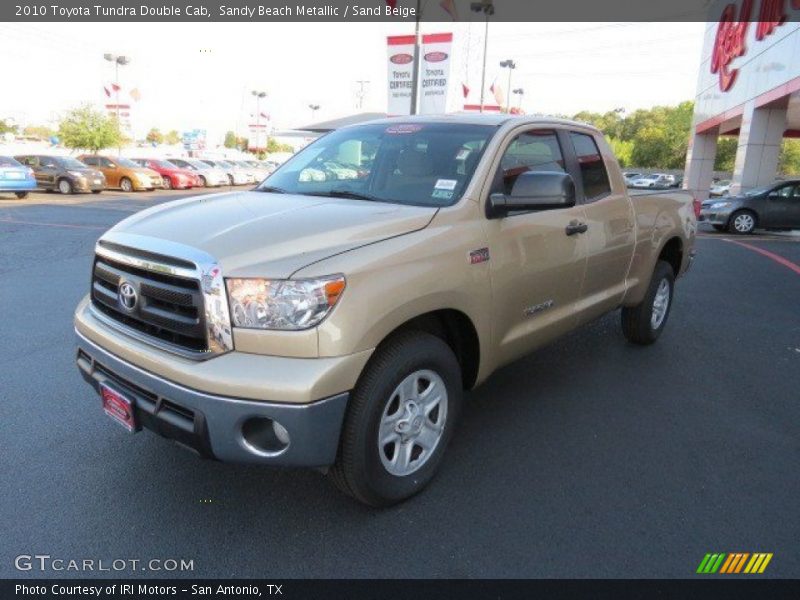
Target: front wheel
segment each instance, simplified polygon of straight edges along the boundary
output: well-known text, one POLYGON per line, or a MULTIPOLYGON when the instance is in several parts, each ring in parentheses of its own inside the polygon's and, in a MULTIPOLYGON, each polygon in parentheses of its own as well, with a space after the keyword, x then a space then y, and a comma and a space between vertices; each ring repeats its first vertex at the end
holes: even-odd
POLYGON ((732 233, 744 235, 752 233, 756 226, 756 218, 755 214, 749 211, 744 210, 736 212, 730 217, 729 228, 732 233))
POLYGON ((200 183, 201 187, 208 187, 208 184, 206 179, 204 176, 200 176, 200 183))
POLYGON ((30 192, 15 192, 16 197, 19 199, 24 199, 28 197, 29 193, 30 192))
POLYGON ((124 192, 129 193, 133 191, 133 185, 131 180, 127 178, 122 178, 120 182, 120 187, 124 192))
POLYGON ((460 410, 462 390, 460 367, 450 347, 438 337, 418 330, 395 335, 381 346, 366 368, 353 392, 343 426, 337 459, 329 474, 338 488, 361 502, 373 506, 388 506, 406 499, 421 491, 434 476, 454 429, 460 410))
POLYGON ((623 307, 621 316, 624 336, 631 342, 642 345, 651 344, 657 340, 666 325, 672 303, 675 277, 671 265, 664 261, 658 260, 650 284, 644 298, 641 303, 633 307, 623 307))
POLYGON ((68 195, 73 193, 73 187, 71 183, 68 179, 60 179, 58 182, 58 189, 61 194, 68 195))
POLYGON ((172 182, 170 177, 166 176, 162 177, 163 189, 167 190, 171 190, 173 187, 172 182))

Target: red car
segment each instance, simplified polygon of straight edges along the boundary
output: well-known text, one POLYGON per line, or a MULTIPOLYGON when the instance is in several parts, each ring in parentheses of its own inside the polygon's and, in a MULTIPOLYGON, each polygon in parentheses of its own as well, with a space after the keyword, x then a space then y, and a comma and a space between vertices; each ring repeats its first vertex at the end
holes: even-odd
POLYGON ((199 177, 189 170, 181 168, 165 159, 156 159, 134 158, 133 161, 143 167, 149 168, 157 172, 162 176, 164 189, 189 189, 193 187, 202 187, 203 184, 199 177))

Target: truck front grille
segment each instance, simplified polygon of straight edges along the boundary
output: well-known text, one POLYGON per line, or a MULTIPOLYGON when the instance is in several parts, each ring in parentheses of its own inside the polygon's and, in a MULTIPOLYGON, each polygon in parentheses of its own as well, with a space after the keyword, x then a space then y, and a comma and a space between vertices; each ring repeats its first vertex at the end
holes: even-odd
POLYGON ((208 346, 204 316, 203 294, 198 280, 137 267, 97 254, 93 266, 91 295, 93 306, 109 318, 149 336, 194 352, 207 352, 208 346), (120 288, 126 284, 125 289, 121 292, 120 288))

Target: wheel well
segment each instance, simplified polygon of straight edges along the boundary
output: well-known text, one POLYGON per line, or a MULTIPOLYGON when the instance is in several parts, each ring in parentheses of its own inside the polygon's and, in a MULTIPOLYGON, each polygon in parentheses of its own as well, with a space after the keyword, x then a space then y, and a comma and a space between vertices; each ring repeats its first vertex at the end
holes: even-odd
POLYGON ((672 266, 674 275, 676 276, 679 274, 683 258, 683 244, 679 237, 673 237, 665 244, 660 253, 658 259, 663 260, 672 266))
POLYGON ((462 312, 454 309, 442 309, 420 315, 410 320, 393 330, 385 339, 389 338, 398 332, 412 330, 424 331, 440 338, 448 344, 453 351, 461 368, 463 384, 465 389, 471 389, 475 384, 478 373, 480 357, 480 347, 477 332, 470 318, 462 312))

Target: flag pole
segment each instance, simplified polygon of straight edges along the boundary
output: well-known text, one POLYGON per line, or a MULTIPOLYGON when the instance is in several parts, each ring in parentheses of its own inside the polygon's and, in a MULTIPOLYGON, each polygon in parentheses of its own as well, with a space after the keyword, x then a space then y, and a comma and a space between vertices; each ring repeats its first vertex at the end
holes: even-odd
POLYGON ((415 35, 413 65, 411 92, 411 96, 410 115, 417 115, 417 100, 419 80, 419 73, 420 35, 421 0, 417 0, 416 4, 415 23, 415 35))

